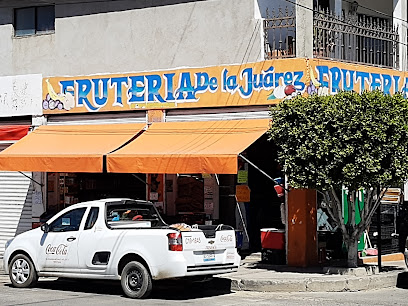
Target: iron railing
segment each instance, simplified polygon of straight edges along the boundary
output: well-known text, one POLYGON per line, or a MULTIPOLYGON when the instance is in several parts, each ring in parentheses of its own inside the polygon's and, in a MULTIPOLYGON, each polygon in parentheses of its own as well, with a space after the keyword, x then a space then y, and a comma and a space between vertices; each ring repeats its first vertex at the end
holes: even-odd
POLYGON ((265 55, 267 59, 280 58, 295 57, 297 53, 295 49, 296 45, 295 41, 296 37, 296 19, 295 10, 287 7, 284 9, 279 8, 270 12, 267 8, 266 13, 266 18, 264 19, 265 51, 265 55))
MULTIPOLYGON (((392 25, 391 21, 379 18, 353 14, 345 14, 338 16, 328 10, 315 9, 313 20, 313 57, 320 58, 335 59, 350 62, 369 64, 394 68, 398 68, 399 58, 399 41, 398 28, 392 25)), ((282 9, 280 8, 271 12, 267 10, 264 22, 265 48, 265 55, 266 59, 296 57, 296 18, 295 7, 282 9)))
POLYGON ((314 27, 313 40, 314 38, 314 57, 323 58, 338 59, 351 62, 398 68, 399 44, 398 27, 393 27, 390 21, 383 19, 350 13, 337 16, 328 10, 315 10, 313 23, 314 27))

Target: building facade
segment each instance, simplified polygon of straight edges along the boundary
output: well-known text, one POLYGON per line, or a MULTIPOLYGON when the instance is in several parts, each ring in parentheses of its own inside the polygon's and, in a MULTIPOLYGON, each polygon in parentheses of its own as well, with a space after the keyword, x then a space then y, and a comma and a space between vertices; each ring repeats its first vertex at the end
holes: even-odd
MULTIPOLYGON (((269 108, 283 99, 298 94, 332 94, 339 90, 360 90, 378 88, 390 92, 403 91, 407 88, 404 72, 407 67, 407 0, 382 1, 300 0, 229 0, 105 1, 57 0, 51 5, 45 1, 0 1, 0 75, 3 79, 40 75, 42 79, 31 96, 37 110, 27 113, 4 113, 2 125, 29 118, 32 131, 45 124, 44 133, 64 137, 79 127, 75 134, 91 133, 96 140, 97 133, 114 134, 114 125, 129 124, 134 133, 128 138, 110 140, 118 146, 101 151, 101 167, 67 166, 68 160, 60 161, 50 168, 32 166, 8 168, 35 174, 40 184, 35 183, 35 204, 43 207, 32 212, 32 222, 40 221, 39 211, 52 213, 76 202, 106 196, 122 196, 153 200, 171 222, 207 222, 231 224, 243 230, 245 246, 260 250, 259 228, 267 227, 286 228, 286 234, 304 232, 307 221, 290 231, 291 212, 282 208, 282 202, 273 189, 274 182, 252 166, 251 162, 273 178, 283 176, 274 156, 275 148, 264 133, 267 129, 262 120, 269 118, 269 108), (225 142, 225 147, 238 146, 231 154, 235 156, 236 169, 226 171, 212 164, 203 168, 158 167, 152 158, 154 152, 123 151, 131 141, 143 147, 148 141, 149 131, 160 130, 180 132, 185 127, 197 126, 196 131, 206 128, 205 122, 213 122, 224 135, 226 129, 238 131, 224 122, 238 122, 258 131, 249 140, 242 137, 225 142), (151 167, 133 166, 147 154, 143 164, 151 167), (124 165, 118 166, 120 158, 128 158, 124 165)), ((32 138, 26 141, 35 153, 48 148, 54 140, 32 138)), ((171 145, 162 138, 162 146, 151 148, 169 155, 169 164, 174 165, 175 152, 162 149, 171 145)), ((14 94, 17 105, 27 109, 25 99, 15 94, 12 86, 2 91, 10 97, 14 94)), ((315 260, 311 254, 301 258, 300 263, 288 256, 289 263, 304 265, 315 260)), ((198 162, 181 159, 193 151, 176 156, 184 162, 201 165, 207 157, 198 162)), ((290 256, 291 239, 287 236, 287 251, 290 256)), ((65 155, 79 153, 66 147, 65 155)), ((8 101, 4 104, 11 109, 14 102, 8 101)), ((201 134, 192 139, 205 139, 201 134)), ((15 235, 9 232, 3 239, 15 235)), ((185 145, 191 149, 191 142, 185 145)))

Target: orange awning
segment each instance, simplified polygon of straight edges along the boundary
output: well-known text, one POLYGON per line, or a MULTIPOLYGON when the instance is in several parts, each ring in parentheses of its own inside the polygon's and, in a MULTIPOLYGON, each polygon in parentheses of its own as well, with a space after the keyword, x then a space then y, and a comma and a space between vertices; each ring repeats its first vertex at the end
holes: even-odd
POLYGON ((154 123, 139 137, 119 150, 107 155, 107 171, 121 173, 204 173, 237 174, 237 156, 268 130, 270 119, 256 119, 251 120, 210 121, 196 122, 178 122, 154 123))
POLYGON ((102 172, 103 168, 103 156, 118 148, 133 138, 146 126, 142 123, 137 123, 133 124, 86 125, 45 126, 41 126, 23 138, 0 153, 0 170, 19 171, 60 172, 102 172))

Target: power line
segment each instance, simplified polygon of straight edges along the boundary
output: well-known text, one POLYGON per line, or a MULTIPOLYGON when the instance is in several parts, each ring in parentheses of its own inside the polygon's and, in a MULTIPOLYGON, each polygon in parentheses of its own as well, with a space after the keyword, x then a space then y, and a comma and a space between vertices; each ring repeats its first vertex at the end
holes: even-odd
MULTIPOLYGON (((59 2, 57 3, 54 1, 43 0, 43 1, 39 0, 38 3, 29 5, 21 5, 19 6, 18 4, 12 5, 0 5, 0 8, 20 8, 36 6, 47 5, 55 5, 55 6, 60 5, 64 5, 71 4, 69 5, 82 4, 100 3, 117 2, 126 2, 126 0, 92 0, 76 1, 72 0, 72 1, 59 2)), ((148 6, 146 5, 141 5, 139 8, 145 8, 148 6)), ((177 2, 173 4, 178 4, 181 2, 177 2)), ((136 10, 138 7, 135 7, 136 10)))
MULTIPOLYGON (((99 0, 69 1, 56 3, 53 1, 43 0, 45 1, 39 1, 40 6, 41 5, 60 5, 73 4, 71 5, 80 4, 100 3, 117 2, 123 2, 126 0, 99 0)), ((408 21, 401 18, 396 17, 380 11, 364 6, 359 4, 359 7, 366 9, 381 15, 386 16, 393 19, 399 20, 403 22, 408 23, 408 21)), ((284 0, 288 2, 307 9, 312 10, 315 12, 320 12, 295 2, 288 0, 284 0)), ((2 6, 0 5, 1 8, 21 8, 17 6, 16 5, 12 6, 8 5, 2 6)), ((353 5, 354 1, 346 0, 341 0, 343 1, 353 5)), ((140 8, 140 9, 145 8, 146 8, 146 6, 143 6, 139 7, 135 7, 135 9, 140 8)), ((178 4, 177 2, 173 4, 178 4)))
MULTIPOLYGON (((334 16, 323 11, 319 11, 301 4, 294 2, 290 0, 285 0, 285 1, 297 6, 298 6, 311 11, 315 13, 323 14, 323 15, 331 17, 335 17, 334 18, 344 22, 344 21, 340 19, 336 16, 334 16)), ((398 44, 405 45, 403 46, 408 46, 408 43, 403 43, 402 41, 398 41, 398 44)), ((400 24, 406 28, 408 28, 408 26, 404 24, 400 24)), ((404 21, 403 19, 403 21, 407 23, 407 21, 404 21)), ((342 1, 346 1, 348 0, 344 0, 342 1)), ((385 14, 384 12, 383 14, 385 14)), ((388 14, 387 16, 389 16, 388 14)), ((402 20, 401 18, 400 20, 402 20)))
MULTIPOLYGON (((394 16, 388 14, 371 8, 358 4, 360 5, 358 6, 368 10, 387 17, 402 21, 406 23, 408 23, 408 21, 394 16)), ((350 4, 353 4, 354 2, 347 0, 341 0, 350 4)), ((403 0, 399 0, 401 1, 403 0)))
MULTIPOLYGON (((327 12, 317 10, 306 6, 290 0, 285 0, 285 1, 295 5, 309 10, 313 12, 319 13, 324 15, 333 17, 332 15, 325 13, 327 12)), ((379 14, 395 19, 408 23, 408 21, 397 17, 392 16, 383 12, 379 11, 363 6, 359 5, 359 7, 361 7, 365 9, 370 10, 379 14)), ((341 0, 351 4, 354 3, 348 0, 341 0)))

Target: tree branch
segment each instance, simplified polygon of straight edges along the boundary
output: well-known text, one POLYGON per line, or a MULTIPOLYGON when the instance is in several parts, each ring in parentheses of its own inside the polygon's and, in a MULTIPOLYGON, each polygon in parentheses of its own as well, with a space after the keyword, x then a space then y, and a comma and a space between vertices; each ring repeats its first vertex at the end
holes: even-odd
POLYGON ((339 221, 338 219, 333 212, 333 210, 331 206, 332 203, 330 202, 332 201, 329 196, 327 192, 326 193, 320 192, 322 191, 317 190, 323 197, 326 204, 326 208, 328 213, 330 216, 336 223, 336 225, 339 221))
POLYGON ((375 204, 372 208, 368 215, 367 220, 371 220, 372 217, 375 211, 378 207, 379 206, 382 199, 384 195, 387 191, 389 187, 388 185, 384 190, 385 191, 381 192, 380 193, 381 196, 379 196, 378 195, 377 200, 375 204))
POLYGON ((367 197, 365 197, 364 205, 362 213, 363 218, 362 219, 362 220, 366 220, 369 210, 370 206, 371 208, 372 200, 373 190, 374 189, 370 188, 367 193, 367 197))
POLYGON ((356 238, 353 236, 354 232, 354 229, 356 229, 356 222, 355 218, 356 214, 355 215, 356 209, 356 196, 358 191, 352 189, 349 202, 349 216, 348 221, 350 226, 349 228, 353 229, 353 232, 351 234, 351 239, 352 239, 356 238))
POLYGON ((367 226, 371 221, 371 219, 373 215, 377 209, 380 204, 382 199, 384 195, 387 191, 389 187, 388 185, 384 190, 379 193, 381 194, 377 196, 377 199, 375 203, 370 209, 367 216, 363 219, 364 221, 361 225, 354 230, 353 235, 354 233, 356 237, 359 237, 362 233, 367 227, 367 226))
POLYGON ((337 225, 341 228, 343 234, 343 238, 348 241, 350 237, 348 231, 347 233, 346 227, 344 223, 344 220, 341 207, 341 203, 337 196, 333 186, 330 187, 331 195, 332 195, 334 199, 333 203, 335 203, 337 207, 336 208, 336 209, 338 216, 339 221, 337 225))

